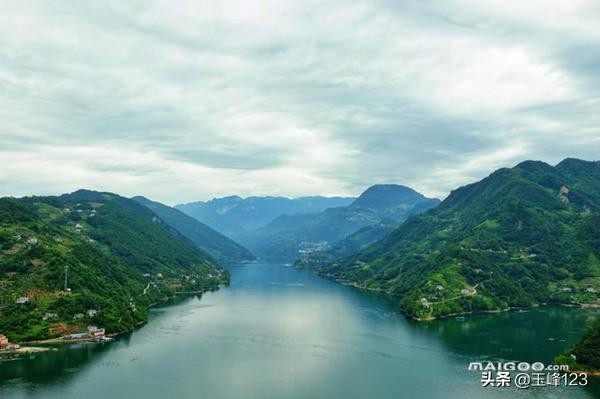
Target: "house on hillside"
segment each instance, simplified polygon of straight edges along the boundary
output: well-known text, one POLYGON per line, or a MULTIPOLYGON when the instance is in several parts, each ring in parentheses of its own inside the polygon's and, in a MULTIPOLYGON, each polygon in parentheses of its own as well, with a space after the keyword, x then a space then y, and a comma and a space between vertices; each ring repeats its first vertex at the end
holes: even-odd
POLYGON ((43 317, 43 320, 47 320, 53 318, 57 318, 58 316, 58 314, 54 312, 46 312, 43 317))
POLYGON ((20 305, 26 304, 30 302, 29 298, 25 296, 21 297, 18 297, 16 300, 16 304, 22 304, 20 305))
POLYGON ((103 337, 105 334, 105 329, 96 327, 97 326, 88 326, 88 334, 92 337, 103 337))
POLYGON ((87 312, 88 317, 90 317, 91 318, 96 316, 98 312, 96 309, 88 309, 87 312))
POLYGON ((9 345, 9 341, 7 337, 5 335, 1 334, 0 335, 0 350, 2 349, 6 349, 9 345))

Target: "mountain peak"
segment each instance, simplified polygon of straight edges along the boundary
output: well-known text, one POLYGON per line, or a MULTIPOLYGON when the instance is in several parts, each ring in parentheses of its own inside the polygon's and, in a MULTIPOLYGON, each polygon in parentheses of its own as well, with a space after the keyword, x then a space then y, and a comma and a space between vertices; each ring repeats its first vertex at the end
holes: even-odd
POLYGON ((530 171, 535 171, 554 170, 553 166, 549 164, 542 161, 531 160, 527 160, 517 164, 514 168, 514 169, 530 171))
POLYGON ((588 161, 575 158, 567 158, 556 165, 556 169, 562 172, 569 172, 573 173, 582 172, 588 170, 595 170, 600 169, 600 161, 588 161))
POLYGON ((379 209, 383 209, 402 204, 414 204, 422 201, 427 198, 411 188, 402 185, 392 184, 378 184, 370 187, 361 194, 352 204, 352 206, 379 209))

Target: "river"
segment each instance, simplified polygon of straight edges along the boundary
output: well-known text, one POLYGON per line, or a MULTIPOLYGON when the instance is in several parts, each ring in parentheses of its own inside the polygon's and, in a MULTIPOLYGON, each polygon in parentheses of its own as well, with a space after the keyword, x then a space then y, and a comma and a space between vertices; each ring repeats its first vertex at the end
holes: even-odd
POLYGON ((413 322, 397 312, 393 302, 384 295, 360 291, 282 264, 255 262, 230 267, 232 282, 230 286, 197 298, 182 298, 152 309, 147 325, 108 344, 83 344, 60 347, 58 351, 42 353, 0 364, 0 398, 81 399, 158 398, 162 399, 197 398, 209 399, 358 398, 428 399, 437 398, 600 398, 600 381, 593 379, 589 387, 533 387, 528 389, 481 387, 481 372, 467 370, 468 362, 493 359, 551 363, 553 357, 571 344, 583 333, 587 320, 598 316, 599 310, 552 307, 544 307, 524 312, 466 316, 464 322, 456 318, 423 323, 413 322))

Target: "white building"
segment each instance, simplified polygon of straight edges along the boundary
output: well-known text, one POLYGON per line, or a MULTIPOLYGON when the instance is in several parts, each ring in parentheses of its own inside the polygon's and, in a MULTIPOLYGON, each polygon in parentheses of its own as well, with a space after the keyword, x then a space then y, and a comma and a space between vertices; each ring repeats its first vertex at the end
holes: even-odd
POLYGON ((43 317, 43 320, 47 320, 53 318, 57 318, 58 316, 58 314, 54 312, 46 312, 43 317))
POLYGON ((24 296, 25 297, 20 297, 16 299, 16 303, 19 304, 25 304, 30 302, 28 301, 30 301, 28 297, 24 296))

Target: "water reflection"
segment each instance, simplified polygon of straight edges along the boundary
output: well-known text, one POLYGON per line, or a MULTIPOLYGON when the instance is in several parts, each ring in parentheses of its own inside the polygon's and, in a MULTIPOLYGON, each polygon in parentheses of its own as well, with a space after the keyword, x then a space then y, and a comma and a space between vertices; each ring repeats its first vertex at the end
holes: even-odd
MULTIPOLYGON (((0 398, 104 398, 108 397, 185 398, 365 398, 454 398, 472 397, 491 398, 513 397, 515 391, 481 390, 478 376, 469 373, 466 368, 468 361, 485 357, 548 362, 580 335, 588 318, 598 313, 594 310, 555 308, 541 308, 525 313, 467 316, 464 321, 450 319, 427 323, 416 323, 398 314, 395 302, 385 295, 361 292, 282 265, 258 264, 231 267, 233 281, 230 287, 198 298, 186 298, 152 309, 150 324, 107 345, 86 345, 76 348, 62 348, 57 352, 38 354, 35 358, 0 364, 0 398)), ((594 397, 598 392, 578 388, 519 394, 531 397, 594 397)))

